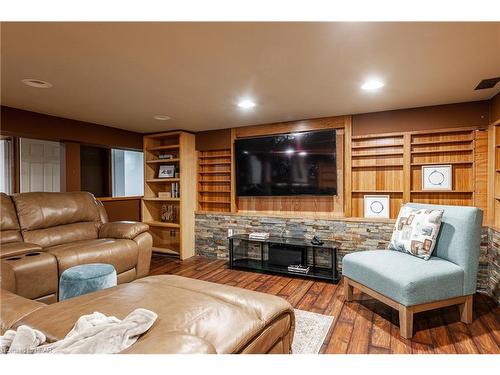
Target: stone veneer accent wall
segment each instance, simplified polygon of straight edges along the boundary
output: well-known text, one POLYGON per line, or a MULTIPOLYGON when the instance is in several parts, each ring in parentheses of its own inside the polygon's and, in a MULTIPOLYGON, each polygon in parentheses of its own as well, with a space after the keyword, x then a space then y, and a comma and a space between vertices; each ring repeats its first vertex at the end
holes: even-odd
POLYGON ((489 243, 487 256, 488 266, 488 291, 491 296, 500 304, 500 283, 499 285, 500 277, 499 259, 500 249, 500 232, 490 227, 489 232, 489 243))
MULTIPOLYGON (((309 238, 316 234, 321 239, 336 240, 342 243, 338 253, 338 268, 341 272, 342 258, 345 254, 356 251, 379 249, 386 249, 391 237, 394 223, 388 222, 379 222, 359 220, 339 219, 328 220, 318 219, 299 219, 293 218, 256 216, 212 213, 214 214, 196 214, 195 223, 195 238, 196 254, 212 258, 228 259, 227 237, 228 229, 233 229, 235 234, 243 234, 253 232, 268 232, 272 235, 279 235, 283 234, 288 237, 309 238)), ((489 294, 499 301, 498 282, 499 278, 498 263, 498 255, 500 247, 500 233, 483 226, 481 245, 481 251, 477 286, 477 290, 489 294)))

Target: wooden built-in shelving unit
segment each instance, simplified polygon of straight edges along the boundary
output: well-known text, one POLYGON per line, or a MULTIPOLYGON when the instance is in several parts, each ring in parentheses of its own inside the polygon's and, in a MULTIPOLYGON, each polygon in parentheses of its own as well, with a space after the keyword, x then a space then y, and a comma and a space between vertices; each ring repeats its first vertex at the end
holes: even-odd
POLYGON ((220 149, 222 150, 198 151, 198 178, 197 182, 198 200, 198 209, 201 211, 226 212, 231 212, 231 198, 232 172, 231 149, 220 149))
MULTIPOLYGON (((390 195, 390 218, 396 218, 401 205, 408 202, 428 203, 432 204, 478 206, 486 210, 487 192, 484 174, 487 174, 487 132, 480 132, 476 127, 447 129, 353 136, 351 141, 352 217, 364 217, 364 195, 373 194, 390 195), (438 190, 434 191, 422 189, 422 165, 452 165, 452 191, 438 190)), ((500 160, 500 149, 497 150, 498 160, 500 160)), ((496 167, 500 170, 500 161, 496 167)), ((500 186, 497 194, 500 195, 500 186)))
POLYGON ((142 220, 150 226, 150 231, 153 237, 153 251, 180 256, 182 260, 194 255, 194 213, 196 206, 196 192, 194 183, 196 176, 195 145, 194 135, 183 131, 177 131, 148 135, 144 137, 144 167, 145 179, 144 196, 142 200, 142 220), (172 222, 165 222, 161 220, 162 205, 172 205, 177 214, 176 220, 172 222), (158 178, 159 167, 163 165, 174 165, 179 177, 167 178, 158 178), (172 192, 172 186, 175 182, 179 184, 179 197, 159 197, 159 192, 172 192), (160 159, 159 154, 169 154, 173 157, 169 159, 160 159))
POLYGON ((388 195, 392 204, 390 206, 390 217, 397 216, 397 211, 403 199, 404 155, 404 137, 403 133, 388 134, 353 136, 351 142, 351 171, 352 201, 351 205, 352 209, 351 214, 355 217, 363 217, 364 203, 364 196, 377 194, 388 195))
POLYGON ((495 126, 496 142, 492 142, 491 132, 476 126, 357 135, 353 135, 353 127, 351 115, 326 118, 233 128, 231 132, 230 148, 198 152, 197 173, 197 209, 201 212, 229 212, 235 214, 254 214, 330 219, 343 218, 364 219, 364 195, 388 195, 390 199, 390 219, 396 218, 402 205, 408 202, 413 202, 443 205, 457 205, 476 206, 484 210, 488 218, 488 211, 496 215, 495 221, 500 228, 500 123, 495 126), (335 129, 337 149, 337 194, 333 196, 303 196, 237 197, 234 170, 234 143, 237 139, 315 130, 335 129), (422 190, 422 166, 452 165, 452 190, 422 190), (493 159, 487 155, 494 155, 495 162, 491 164, 490 173, 494 173, 495 185, 488 185, 488 161, 493 159), (489 201, 488 191, 493 192, 489 201))

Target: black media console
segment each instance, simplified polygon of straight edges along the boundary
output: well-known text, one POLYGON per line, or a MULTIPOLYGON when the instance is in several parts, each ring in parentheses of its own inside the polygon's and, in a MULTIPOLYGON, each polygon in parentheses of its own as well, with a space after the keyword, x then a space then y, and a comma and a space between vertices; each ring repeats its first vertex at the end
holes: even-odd
POLYGON ((325 241, 320 245, 315 245, 306 239, 275 237, 270 237, 265 240, 259 240, 249 239, 249 235, 244 234, 229 236, 229 267, 235 269, 250 270, 258 272, 280 274, 284 274, 308 278, 325 280, 336 283, 340 280, 337 269, 337 249, 340 243, 333 241, 325 241), (288 265, 300 265, 309 267, 309 273, 301 273, 289 271, 288 265), (321 262, 318 260, 318 253, 322 253, 321 262))

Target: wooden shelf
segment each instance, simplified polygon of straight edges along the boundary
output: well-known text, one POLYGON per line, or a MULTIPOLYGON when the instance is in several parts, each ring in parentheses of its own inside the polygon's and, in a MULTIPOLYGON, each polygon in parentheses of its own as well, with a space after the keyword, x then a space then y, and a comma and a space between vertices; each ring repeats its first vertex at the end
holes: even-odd
POLYGON ((231 190, 199 190, 199 193, 231 193, 231 190))
POLYGON ((224 179, 215 179, 213 180, 199 180, 200 183, 217 183, 226 182, 230 183, 231 181, 232 180, 224 179))
POLYGON ((429 162, 415 163, 411 163, 411 166, 423 166, 430 165, 428 166, 437 165, 452 165, 469 164, 473 164, 473 162, 471 161, 457 161, 449 162, 446 161, 442 162, 429 162))
POLYGON ((156 178, 154 179, 149 179, 145 181, 148 183, 159 183, 166 182, 164 183, 173 182, 178 182, 181 180, 178 178, 156 178))
POLYGON ((442 140, 444 141, 438 140, 430 141, 416 142, 412 142, 411 144, 412 146, 425 145, 438 145, 445 144, 464 143, 469 143, 473 141, 472 137, 471 139, 467 139, 447 140, 442 140))
POLYGON ((373 168, 392 167, 403 167, 403 163, 391 163, 393 164, 377 165, 360 165, 352 166, 353 169, 360 168, 358 169, 365 168, 373 168))
POLYGON ((230 171, 200 171, 197 173, 202 174, 229 174, 232 172, 230 171))
POLYGON ((352 193, 378 193, 382 194, 387 193, 387 194, 394 193, 401 194, 404 192, 401 190, 377 190, 364 189, 360 190, 352 190, 352 193))
POLYGON ((396 155, 400 155, 402 156, 404 154, 403 151, 389 151, 385 152, 373 153, 368 153, 352 154, 352 157, 368 157, 381 156, 396 155))
POLYGON ((451 194, 455 193, 459 193, 464 194, 474 193, 474 191, 466 190, 422 190, 412 190, 411 193, 434 193, 447 194, 451 193, 451 194))
POLYGON ((207 200, 199 200, 200 203, 205 203, 222 204, 231 204, 231 202, 227 201, 223 201, 207 200))
POLYGON ((427 150, 411 151, 412 154, 428 154, 447 153, 456 153, 471 152, 475 149, 471 148, 466 148, 468 149, 464 149, 444 150, 427 150))
POLYGON ((150 134, 146 136, 149 139, 165 139, 177 137, 178 138, 182 132, 183 131, 167 131, 169 132, 164 132, 160 133, 150 134))
POLYGON ((149 160, 145 162, 148 164, 163 164, 174 163, 178 163, 180 160, 177 158, 174 158, 170 159, 161 159, 149 160))
POLYGON ((157 197, 159 198, 143 198, 144 201, 176 201, 180 201, 180 198, 161 198, 157 197))
POLYGON ((200 162, 199 165, 213 165, 211 166, 216 165, 229 165, 232 163, 229 161, 225 162, 200 162))
POLYGON ((174 257, 179 257, 180 253, 180 249, 176 247, 169 247, 153 246, 152 251, 157 253, 161 253, 167 255, 176 256, 174 257))
POLYGON ((198 157, 201 159, 205 159, 220 158, 224 158, 231 157, 231 154, 225 154, 223 155, 202 155, 198 157))
POLYGON ((148 225, 156 227, 173 228, 180 228, 180 224, 176 223, 163 222, 157 221, 145 221, 144 223, 148 225))
POLYGON ((397 143, 395 144, 388 144, 370 145, 354 145, 350 148, 355 149, 360 149, 379 148, 400 147, 404 146, 403 145, 403 143, 397 143))
POLYGON ((155 151, 166 150, 175 149, 179 149, 180 146, 177 144, 175 145, 166 145, 151 147, 147 148, 146 151, 155 151))
POLYGON ((352 140, 356 141, 357 140, 375 139, 386 138, 403 138, 404 134, 405 133, 383 133, 379 134, 370 134, 364 135, 352 136, 352 140))

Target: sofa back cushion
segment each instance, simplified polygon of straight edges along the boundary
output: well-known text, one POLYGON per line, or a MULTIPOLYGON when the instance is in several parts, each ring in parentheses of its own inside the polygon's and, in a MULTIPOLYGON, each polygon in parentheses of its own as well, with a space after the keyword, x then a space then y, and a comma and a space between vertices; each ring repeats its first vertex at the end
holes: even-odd
POLYGON ((480 252, 481 236, 481 230, 483 214, 482 210, 476 207, 408 203, 406 206, 421 209, 444 209, 441 225, 433 255, 454 263, 461 267, 464 271, 464 294, 471 294, 475 293, 480 252))
POLYGON ((16 211, 13 203, 10 196, 9 196, 4 193, 0 193, 1 197, 0 206, 0 243, 18 242, 22 241, 19 224, 16 211))
POLYGON ((24 241, 34 243, 43 247, 47 247, 80 240, 97 239, 101 219, 96 200, 92 194, 85 192, 57 193, 46 192, 15 194, 13 197, 24 241))

